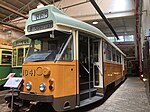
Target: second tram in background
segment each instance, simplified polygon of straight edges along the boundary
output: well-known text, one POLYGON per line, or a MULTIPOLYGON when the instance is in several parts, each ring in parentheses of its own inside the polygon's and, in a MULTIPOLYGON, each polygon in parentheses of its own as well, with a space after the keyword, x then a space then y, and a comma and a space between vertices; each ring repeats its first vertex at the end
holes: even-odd
POLYGON ((12 48, 11 43, 8 42, 4 40, 0 40, 0 88, 3 88, 4 83, 5 85, 6 80, 1 80, 7 77, 11 71, 11 67, 12 53, 12 48))
POLYGON ((27 53, 27 51, 29 47, 29 45, 31 41, 29 38, 23 38, 19 39, 13 42, 13 50, 12 65, 12 73, 15 73, 15 76, 21 76, 22 72, 22 65, 25 57, 27 53))

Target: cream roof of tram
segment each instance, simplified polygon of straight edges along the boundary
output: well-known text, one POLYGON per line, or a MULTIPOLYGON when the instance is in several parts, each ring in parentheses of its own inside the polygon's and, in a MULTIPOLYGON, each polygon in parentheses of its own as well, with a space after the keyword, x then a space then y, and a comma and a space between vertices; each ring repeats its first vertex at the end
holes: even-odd
POLYGON ((53 20, 54 24, 59 25, 66 26, 76 29, 89 32, 90 33, 97 35, 99 37, 103 38, 105 40, 115 48, 122 54, 125 56, 126 56, 121 50, 106 37, 99 29, 91 25, 81 21, 68 16, 63 12, 54 6, 52 5, 49 5, 45 6, 41 8, 34 9, 29 12, 29 17, 26 23, 26 26, 25 31, 27 31, 27 26, 29 22, 31 26, 33 24, 31 23, 35 24, 41 22, 39 21, 43 22, 43 20, 39 20, 34 22, 34 23, 32 22, 31 17, 32 14, 36 12, 41 10, 48 9, 48 15, 51 15, 47 17, 49 18, 44 19, 46 20, 44 21, 53 20))

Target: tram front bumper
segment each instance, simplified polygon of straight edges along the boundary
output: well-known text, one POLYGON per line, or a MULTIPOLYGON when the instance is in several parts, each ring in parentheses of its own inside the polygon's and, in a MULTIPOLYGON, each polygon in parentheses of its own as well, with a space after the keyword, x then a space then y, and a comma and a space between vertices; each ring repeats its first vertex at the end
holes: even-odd
POLYGON ((21 92, 19 96, 21 99, 26 100, 34 101, 45 102, 53 102, 53 95, 42 95, 38 94, 28 93, 21 92))

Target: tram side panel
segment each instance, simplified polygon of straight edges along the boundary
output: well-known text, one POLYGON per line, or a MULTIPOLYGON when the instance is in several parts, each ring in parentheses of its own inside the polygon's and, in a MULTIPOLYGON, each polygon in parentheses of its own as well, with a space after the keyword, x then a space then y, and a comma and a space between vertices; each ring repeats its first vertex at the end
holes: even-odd
POLYGON ((118 85, 122 80, 126 73, 124 61, 124 57, 120 52, 107 42, 105 41, 103 41, 103 52, 104 56, 103 54, 104 58, 103 56, 104 60, 103 58, 104 62, 104 86, 107 87, 107 85, 111 84, 111 83, 115 82, 115 85, 118 85))
POLYGON ((122 73, 122 65, 120 64, 116 64, 112 63, 104 62, 104 81, 105 87, 110 84, 120 79, 121 79, 123 74, 122 73))

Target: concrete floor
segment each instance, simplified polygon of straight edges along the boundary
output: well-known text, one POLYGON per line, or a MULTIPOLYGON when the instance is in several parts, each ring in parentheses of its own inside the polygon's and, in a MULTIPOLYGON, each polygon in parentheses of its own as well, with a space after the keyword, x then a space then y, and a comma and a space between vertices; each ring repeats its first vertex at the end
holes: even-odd
MULTIPOLYGON (((148 101, 145 91, 144 83, 138 78, 136 77, 129 77, 106 101, 102 102, 102 101, 94 103, 94 104, 84 107, 73 111, 80 112, 150 112, 150 104, 149 106, 148 101)), ((3 99, 2 96, 2 92, 0 92, 0 112, 10 112, 10 109, 8 109, 6 104, 5 104, 3 99)))
POLYGON ((150 112, 150 106, 148 102, 147 96, 146 96, 144 84, 139 78, 135 77, 129 77, 107 100, 101 105, 100 106, 88 111, 89 112, 150 112))
POLYGON ((5 102, 4 97, 7 92, 8 94, 8 91, 6 90, 2 91, 0 91, 0 112, 10 112, 10 109, 8 108, 6 103, 5 102))

